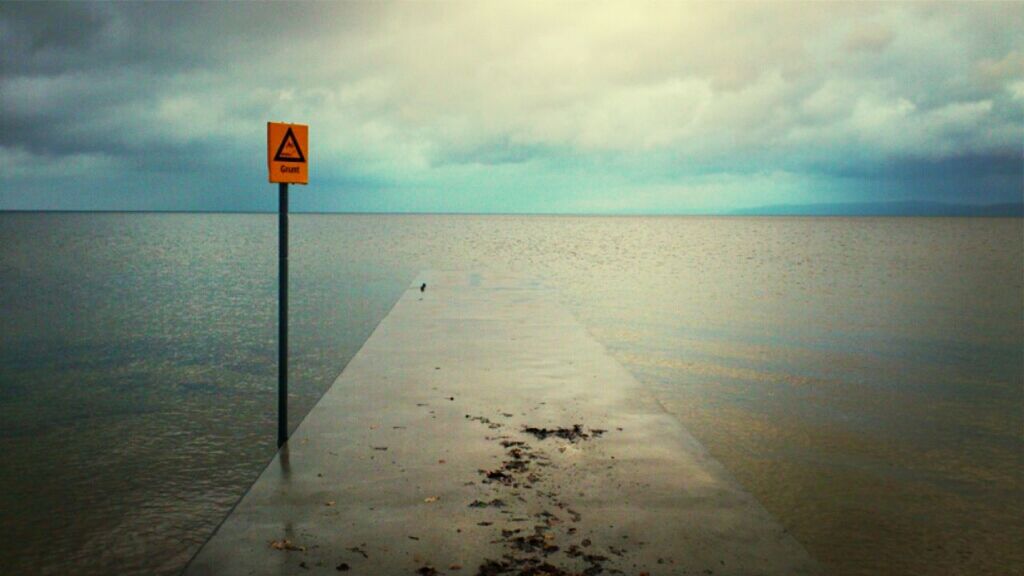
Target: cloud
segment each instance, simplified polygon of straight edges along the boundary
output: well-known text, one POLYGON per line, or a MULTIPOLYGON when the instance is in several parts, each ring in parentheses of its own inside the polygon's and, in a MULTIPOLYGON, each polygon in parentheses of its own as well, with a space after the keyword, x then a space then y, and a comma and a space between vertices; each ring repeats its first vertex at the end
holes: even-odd
MULTIPOLYGON (((572 186, 576 205, 601 204, 586 196, 611 180, 651 187, 640 199, 679 194, 681 201, 662 204, 703 206, 714 199, 711 186, 681 185, 714 170, 738 190, 737 175, 749 174, 750 202, 774 175, 795 195, 801 185, 833 190, 820 180, 839 171, 868 173, 964 158, 1019 158, 1024 124, 1024 49, 1018 31, 1024 27, 1024 10, 1015 4, 625 3, 487 3, 429 4, 11 4, 0 15, 0 151, 43 176, 84 169, 100 160, 122 166, 124 178, 192 166, 224 186, 262 181, 263 125, 268 119, 311 123, 315 178, 325 185, 358 186, 357 195, 389 190, 463 187, 462 199, 485 186, 572 186), (502 177, 474 183, 468 175, 502 166, 502 177)), ((17 170, 2 175, 7 186, 19 179, 17 170)), ((1005 198, 1016 191, 997 188, 991 197, 1005 198)))
POLYGON ((856 27, 849 32, 844 43, 844 47, 851 52, 860 52, 860 51, 877 53, 883 51, 893 42, 895 35, 892 29, 886 26, 871 23, 867 23, 856 27))

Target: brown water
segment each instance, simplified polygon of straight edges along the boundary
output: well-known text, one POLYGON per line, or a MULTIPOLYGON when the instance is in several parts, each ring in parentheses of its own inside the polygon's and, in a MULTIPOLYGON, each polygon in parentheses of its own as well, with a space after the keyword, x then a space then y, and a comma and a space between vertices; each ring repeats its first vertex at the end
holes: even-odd
MULTIPOLYGON (((1024 574, 1024 292, 1024 219, 650 218, 302 215, 292 217, 293 424, 309 409, 419 270, 508 268, 545 277, 559 288, 567 306, 833 574, 1024 574)), ((0 475, 0 563, 14 573, 141 574, 177 572, 257 474, 274 450, 276 220, 267 215, 108 214, 0 214, 0 448, 5 456, 0 475)))

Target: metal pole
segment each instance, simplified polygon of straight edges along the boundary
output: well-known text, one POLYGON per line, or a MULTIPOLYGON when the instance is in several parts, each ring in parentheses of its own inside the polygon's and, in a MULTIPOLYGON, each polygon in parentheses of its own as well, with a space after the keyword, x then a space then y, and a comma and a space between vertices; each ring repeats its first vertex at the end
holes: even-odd
POLYGON ((287 378, 288 340, 288 324, 287 317, 288 295, 288 183, 279 183, 279 343, 278 366, 279 370, 278 379, 278 448, 284 445, 288 437, 288 423, 287 400, 288 382, 287 378))

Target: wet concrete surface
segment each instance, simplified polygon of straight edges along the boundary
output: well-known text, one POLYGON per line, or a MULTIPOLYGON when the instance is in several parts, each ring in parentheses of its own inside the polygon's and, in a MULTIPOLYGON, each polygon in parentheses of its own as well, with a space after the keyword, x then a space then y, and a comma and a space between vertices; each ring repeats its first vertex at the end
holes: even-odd
POLYGON ((559 305, 555 293, 538 281, 498 273, 425 272, 415 281, 186 570, 186 574, 593 574, 809 574, 818 571, 813 560, 684 428, 559 305))

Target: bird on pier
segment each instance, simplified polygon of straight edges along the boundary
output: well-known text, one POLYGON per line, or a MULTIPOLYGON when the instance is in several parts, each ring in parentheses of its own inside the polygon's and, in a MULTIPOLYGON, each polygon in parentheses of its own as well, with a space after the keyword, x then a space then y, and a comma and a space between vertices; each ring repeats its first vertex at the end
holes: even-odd
POLYGON ((426 283, 422 283, 420 287, 421 294, 423 292, 425 292, 426 287, 426 283))

